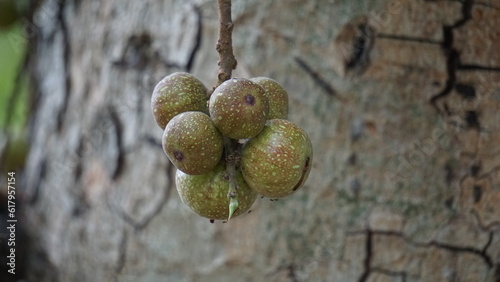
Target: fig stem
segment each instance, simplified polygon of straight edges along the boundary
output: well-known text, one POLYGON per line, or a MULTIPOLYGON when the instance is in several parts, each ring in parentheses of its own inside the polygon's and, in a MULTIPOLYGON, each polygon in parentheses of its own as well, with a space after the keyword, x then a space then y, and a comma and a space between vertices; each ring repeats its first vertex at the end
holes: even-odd
MULTIPOLYGON (((231 0, 217 0, 217 5, 219 9, 219 37, 215 48, 219 54, 219 60, 217 64, 219 67, 219 71, 217 75, 217 84, 214 89, 225 81, 231 78, 231 74, 238 63, 233 53, 233 42, 232 38, 233 28, 233 22, 231 18, 231 0)), ((229 177, 229 190, 226 195, 229 199, 229 214, 228 221, 233 215, 234 211, 238 210, 238 202, 237 195, 238 185, 236 182, 236 158, 234 150, 237 144, 237 141, 226 137, 224 139, 224 147, 226 154, 226 170, 229 177)))
POLYGON ((228 220, 230 219, 234 212, 238 207, 237 195, 237 191, 238 187, 236 179, 236 164, 235 151, 234 149, 237 141, 226 137, 224 138, 224 142, 226 157, 226 169, 228 174, 229 182, 229 187, 227 196, 230 200, 229 207, 229 216, 228 220))
POLYGON ((218 41, 216 45, 216 49, 219 54, 218 67, 219 65, 218 76, 218 81, 217 86, 221 84, 225 81, 231 78, 232 70, 236 69, 237 62, 233 53, 232 42, 232 37, 233 23, 231 17, 231 0, 218 0, 219 24, 219 36, 218 41))
POLYGON ((229 208, 229 212, 228 221, 229 221, 236 210, 238 209, 239 205, 238 200, 236 198, 232 197, 233 198, 230 198, 229 208))
MULTIPOLYGON (((231 78, 232 71, 236 69, 237 63, 233 52, 232 43, 232 37, 233 23, 231 17, 231 0, 218 0, 219 30, 219 37, 216 45, 216 49, 219 55, 218 64, 219 68, 217 78, 217 84, 214 89, 227 80, 231 78)), ((229 178, 229 187, 227 196, 230 200, 229 205, 229 215, 228 220, 230 219, 239 206, 237 199, 236 164, 235 148, 237 144, 237 141, 229 138, 224 138, 225 151, 226 155, 226 168, 229 178)))

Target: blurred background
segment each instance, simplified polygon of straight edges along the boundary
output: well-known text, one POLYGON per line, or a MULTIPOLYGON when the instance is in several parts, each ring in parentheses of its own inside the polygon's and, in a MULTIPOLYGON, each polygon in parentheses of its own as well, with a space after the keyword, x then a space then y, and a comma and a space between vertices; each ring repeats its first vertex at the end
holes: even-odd
MULTIPOLYGON (((28 15, 28 1, 2 1, 0 3, 0 167, 2 183, 0 193, 0 238, 1 244, 0 248, 2 255, 0 259, 1 265, 0 280, 5 281, 14 281, 24 277, 25 265, 24 254, 28 249, 19 249, 18 256, 18 276, 15 278, 7 272, 7 258, 9 247, 7 243, 10 234, 7 229, 8 209, 7 186, 8 172, 22 172, 29 149, 27 126, 28 116, 29 94, 28 74, 25 68, 27 60, 27 47, 25 43, 27 41, 23 35, 23 19, 28 15)), ((25 237, 23 231, 19 229, 19 242, 25 242, 25 237)))
POLYGON ((1 281, 500 281, 500 33, 500 2, 495 0, 432 1, 405 0, 347 1, 341 0, 233 1, 233 46, 238 65, 233 77, 267 76, 281 83, 290 95, 289 119, 304 128, 313 143, 314 155, 311 174, 303 188, 291 196, 277 201, 259 198, 250 212, 223 224, 199 217, 181 202, 175 187, 175 170, 161 149, 161 133, 150 112, 150 97, 156 83, 171 72, 186 71, 198 77, 209 89, 216 84, 218 19, 216 1, 203 0, 91 1, 64 0, 18 1, 0 0, 0 209, 1 281), (16 175, 16 275, 8 273, 8 176, 9 171, 16 175))
POLYGON ((22 168, 27 150, 27 136, 26 132, 28 112, 28 83, 26 74, 24 68, 26 61, 26 44, 18 44, 24 40, 22 26, 22 18, 27 12, 28 1, 1 1, 0 4, 0 63, 1 67, 0 72, 0 105, 2 105, 0 124, 2 129, 1 136, 2 168, 6 169, 2 173, 6 171, 22 168))

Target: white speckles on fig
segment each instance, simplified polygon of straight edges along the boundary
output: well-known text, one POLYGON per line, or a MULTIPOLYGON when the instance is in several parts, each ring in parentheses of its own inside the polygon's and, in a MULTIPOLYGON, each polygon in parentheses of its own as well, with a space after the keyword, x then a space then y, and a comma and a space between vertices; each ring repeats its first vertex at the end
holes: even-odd
MULTIPOLYGON (((222 162, 210 171, 201 175, 188 175, 179 170, 176 172, 176 184, 177 190, 183 202, 191 208, 195 212, 201 216, 211 219, 222 220, 227 220, 229 213, 228 209, 229 201, 227 195, 229 187, 229 180, 227 176, 225 163, 222 162)), ((238 186, 237 197, 239 206, 231 218, 233 218, 248 211, 257 198, 257 192, 250 188, 246 183, 239 171, 236 176, 236 181, 238 186)))
POLYGON ((233 139, 242 139, 251 138, 257 135, 263 128, 269 112, 269 105, 264 93, 264 89, 257 84, 242 78, 228 80, 215 89, 210 99, 209 108, 210 115, 217 128, 221 131, 223 135, 233 139))
POLYGON ((313 154, 311 143, 307 135, 300 127, 289 121, 281 119, 274 119, 268 121, 260 134, 246 143, 243 148, 241 160, 241 167, 242 173, 248 185, 257 191, 261 195, 272 198, 281 198, 290 195, 299 189, 305 182, 310 172, 313 154))
POLYGON ((286 119, 288 115, 288 95, 286 91, 279 83, 274 80, 270 78, 264 77, 256 77, 249 80, 260 85, 265 91, 265 95, 269 102, 269 112, 268 119, 286 119))
POLYGON ((162 143, 163 149, 166 154, 173 164, 179 169, 188 174, 203 174, 214 168, 219 162, 222 156, 223 148, 223 137, 207 115, 201 112, 189 111, 175 116, 167 125, 164 131, 162 143))
POLYGON ((197 79, 189 73, 178 72, 167 76, 156 85, 151 98, 152 113, 158 125, 163 129, 162 146, 165 153, 173 164, 177 167, 176 180, 177 189, 183 202, 199 215, 210 219, 212 223, 217 219, 227 220, 230 209, 233 217, 246 212, 252 205, 259 194, 270 197, 272 201, 290 195, 302 187, 309 175, 312 165, 312 148, 310 140, 304 131, 294 124, 286 120, 288 113, 288 95, 282 86, 271 78, 258 77, 250 79, 232 78, 219 85, 208 99, 206 87, 197 79), (236 164, 236 173, 235 177, 237 190, 229 189, 229 176, 223 155, 225 140, 234 145, 234 154, 229 152, 228 160, 234 160, 236 164), (232 192, 236 196, 229 198, 232 192))
POLYGON ((208 113, 207 100, 207 89, 197 78, 188 73, 180 72, 176 72, 165 77, 156 85, 151 98, 151 105, 154 118, 157 123, 163 130, 167 124, 176 114, 187 111, 199 111, 208 113))

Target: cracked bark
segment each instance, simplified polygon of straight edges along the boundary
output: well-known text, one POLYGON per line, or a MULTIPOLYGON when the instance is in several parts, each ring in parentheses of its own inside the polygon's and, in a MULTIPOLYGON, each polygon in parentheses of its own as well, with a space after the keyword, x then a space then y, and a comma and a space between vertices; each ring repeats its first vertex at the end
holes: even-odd
POLYGON ((361 276, 359 280, 359 282, 363 282, 367 281, 372 270, 371 264, 372 256, 373 236, 372 238, 373 232, 369 229, 367 230, 366 231, 366 235, 365 252, 366 252, 364 260, 364 269, 365 269, 361 276))
POLYGON ((326 94, 333 96, 337 95, 332 85, 327 82, 324 78, 322 78, 320 74, 312 69, 312 67, 307 64, 303 59, 299 57, 295 57, 295 60, 300 67, 307 73, 320 88, 324 90, 326 94))
POLYGON ((175 182, 174 184, 175 170, 170 167, 166 173, 169 177, 169 182, 167 185, 167 189, 160 196, 159 204, 158 202, 149 213, 138 219, 131 216, 127 211, 122 208, 112 204, 112 201, 108 198, 106 203, 110 211, 115 214, 125 222, 133 227, 136 231, 140 231, 148 226, 153 219, 160 213, 168 201, 170 194, 170 189, 174 188, 175 182))
POLYGON ((57 117, 57 130, 60 131, 62 127, 65 117, 65 112, 68 107, 69 96, 71 92, 71 79, 70 75, 71 59, 71 44, 69 36, 69 33, 64 13, 65 0, 59 3, 58 7, 57 18, 60 25, 60 29, 62 34, 63 40, 63 53, 65 81, 64 89, 65 93, 65 97, 63 99, 63 104, 59 113, 57 117))
POLYGON ((110 109, 109 111, 111 120, 114 127, 116 141, 115 145, 118 152, 115 162, 116 165, 114 171, 112 171, 112 179, 115 180, 119 177, 122 172, 125 165, 125 151, 123 147, 123 126, 117 114, 115 109, 110 109))
MULTIPOLYGON (((149 101, 154 82, 175 71, 190 71, 212 87, 236 66, 228 59, 220 77, 215 50, 219 26, 215 2, 175 1, 164 4, 133 1, 102 3, 46 0, 36 9, 37 32, 29 46, 37 46, 29 58, 35 93, 31 130, 32 146, 26 172, 24 223, 32 234, 31 281, 120 281, 128 279, 148 281, 205 280, 358 281, 452 281, 498 281, 500 277, 500 208, 499 114, 500 62, 497 33, 499 10, 496 4, 484 1, 374 1, 361 5, 359 1, 291 1, 279 4, 254 1, 233 1, 233 18, 235 26, 232 45, 240 67, 233 72, 236 77, 268 76, 282 83, 290 94, 290 118, 308 132, 316 149, 312 174, 305 187, 295 195, 277 202, 260 200, 250 213, 224 224, 213 224, 192 214, 175 194, 174 170, 162 152, 158 129, 151 117, 149 101), (56 18, 45 14, 58 6, 56 18)), ((224 32, 232 32, 232 24, 224 24, 224 32)))
POLYGON ((445 88, 442 91, 431 98, 430 102, 435 106, 437 101, 450 94, 456 83, 456 70, 459 68, 460 64, 459 54, 456 49, 453 48, 453 33, 455 29, 460 27, 464 25, 471 17, 471 12, 473 1, 471 0, 466 0, 462 5, 462 18, 452 25, 443 27, 443 35, 444 39, 442 43, 443 52, 447 58, 447 69, 448 77, 445 88))
MULTIPOLYGON (((368 281, 373 273, 381 273, 388 276, 395 277, 400 277, 404 281, 408 278, 417 279, 421 279, 421 276, 416 274, 411 274, 406 271, 395 270, 391 270, 391 265, 385 265, 380 263, 379 253, 374 253, 374 250, 379 250, 385 247, 375 246, 373 244, 380 244, 380 240, 374 243, 374 236, 383 237, 394 237, 402 240, 409 246, 424 250, 413 254, 409 252, 404 255, 409 256, 418 256, 418 253, 426 252, 433 247, 448 251, 454 254, 470 254, 481 258, 490 269, 494 269, 493 260, 487 253, 488 249, 492 243, 493 233, 490 233, 487 243, 480 249, 468 247, 455 246, 441 242, 434 241, 426 242, 418 242, 414 241, 410 238, 406 237, 403 233, 391 231, 376 231, 369 229, 352 233, 350 235, 365 234, 366 239, 365 244, 365 256, 363 262, 364 270, 358 281, 368 281)), ((391 239, 386 239, 385 242, 391 242, 391 239)))
POLYGON ((203 33, 203 18, 202 11, 198 6, 194 5, 193 8, 196 14, 196 26, 197 30, 195 36, 195 40, 188 60, 185 67, 187 73, 191 71, 193 67, 194 61, 201 45, 203 33))

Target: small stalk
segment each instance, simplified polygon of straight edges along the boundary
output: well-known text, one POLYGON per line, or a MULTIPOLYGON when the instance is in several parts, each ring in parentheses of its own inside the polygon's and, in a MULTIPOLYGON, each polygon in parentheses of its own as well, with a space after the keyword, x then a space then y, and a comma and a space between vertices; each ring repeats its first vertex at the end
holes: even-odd
POLYGON ((229 215, 228 220, 230 219, 239 206, 237 198, 237 193, 238 187, 236 179, 236 162, 235 151, 234 149, 237 141, 229 138, 224 138, 224 142, 226 155, 226 169, 228 174, 229 182, 229 187, 227 196, 230 200, 229 207, 229 215))

